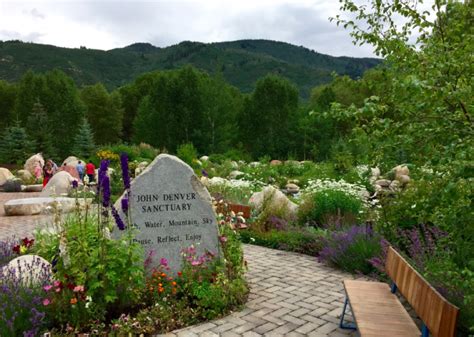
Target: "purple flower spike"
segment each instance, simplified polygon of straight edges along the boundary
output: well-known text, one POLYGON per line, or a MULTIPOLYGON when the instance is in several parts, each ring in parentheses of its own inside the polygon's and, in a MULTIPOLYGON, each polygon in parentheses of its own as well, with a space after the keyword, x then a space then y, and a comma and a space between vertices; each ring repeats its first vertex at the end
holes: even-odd
POLYGON ((205 170, 203 169, 201 170, 202 176, 207 177, 208 177, 208 172, 205 170))
POLYGON ((72 186, 74 189, 78 188, 78 181, 77 180, 73 180, 72 182, 72 186))
POLYGON ((129 171, 128 156, 127 154, 123 152, 120 157, 121 163, 122 174, 124 186, 125 189, 128 190, 130 189, 130 178, 129 171))
POLYGON ((112 207, 112 216, 113 216, 119 230, 125 230, 125 224, 122 219, 118 213, 117 209, 113 206, 112 207))
POLYGON ((102 203, 104 207, 108 207, 110 204, 110 197, 111 193, 110 188, 110 181, 108 176, 106 175, 104 175, 101 181, 102 193, 102 203))
POLYGON ((98 173, 98 185, 100 189, 102 186, 102 180, 107 174, 109 163, 109 161, 107 160, 102 160, 100 166, 98 173))
POLYGON ((126 214, 128 213, 129 205, 129 200, 127 195, 125 195, 124 198, 121 199, 121 203, 122 211, 126 214))

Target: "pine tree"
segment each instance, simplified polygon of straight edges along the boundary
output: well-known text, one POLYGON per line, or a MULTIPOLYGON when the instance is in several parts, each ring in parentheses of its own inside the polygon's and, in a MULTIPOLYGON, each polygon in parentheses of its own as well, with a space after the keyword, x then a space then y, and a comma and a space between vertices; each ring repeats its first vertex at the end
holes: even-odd
POLYGON ((48 158, 54 157, 57 153, 53 140, 54 140, 52 129, 48 120, 47 112, 41 103, 38 98, 33 106, 31 114, 28 118, 27 125, 27 132, 31 139, 35 142, 37 151, 43 153, 44 156, 48 158))
POLYGON ((6 163, 23 163, 27 158, 33 154, 34 145, 34 141, 31 140, 27 133, 25 129, 20 126, 18 120, 14 125, 5 129, 3 136, 0 140, 0 161, 6 163))
POLYGON ((86 118, 83 118, 82 122, 78 129, 78 131, 74 138, 73 145, 73 154, 81 158, 85 158, 90 157, 93 153, 95 149, 94 138, 92 130, 86 118))

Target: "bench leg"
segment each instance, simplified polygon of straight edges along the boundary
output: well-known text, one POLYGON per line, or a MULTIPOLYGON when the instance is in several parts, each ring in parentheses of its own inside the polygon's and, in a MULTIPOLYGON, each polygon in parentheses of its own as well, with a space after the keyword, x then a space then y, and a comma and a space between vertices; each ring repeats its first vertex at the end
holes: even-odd
POLYGON ((343 311, 340 319, 340 323, 339 325, 341 329, 348 329, 355 330, 357 329, 354 323, 345 323, 344 320, 345 313, 348 305, 348 298, 346 297, 344 304, 343 311))

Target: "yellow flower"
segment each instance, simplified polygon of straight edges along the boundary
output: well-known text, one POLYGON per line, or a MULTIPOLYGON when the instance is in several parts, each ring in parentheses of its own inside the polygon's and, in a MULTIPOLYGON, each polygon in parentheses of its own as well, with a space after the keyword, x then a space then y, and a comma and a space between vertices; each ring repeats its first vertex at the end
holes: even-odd
POLYGON ((20 254, 25 254, 27 251, 27 247, 23 245, 21 245, 20 248, 20 254))

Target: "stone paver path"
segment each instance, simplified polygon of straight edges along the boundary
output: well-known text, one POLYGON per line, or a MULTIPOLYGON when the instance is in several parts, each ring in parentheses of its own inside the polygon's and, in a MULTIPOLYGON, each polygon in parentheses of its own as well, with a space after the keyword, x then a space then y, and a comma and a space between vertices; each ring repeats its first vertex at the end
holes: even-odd
POLYGON ((242 336, 246 337, 261 336, 312 336, 317 337, 326 336, 339 337, 355 336, 358 334, 338 328, 339 319, 342 309, 344 297, 342 279, 354 278, 349 274, 327 267, 317 262, 316 258, 300 254, 280 251, 251 245, 244 245, 245 256, 248 263, 248 271, 247 276, 251 289, 248 302, 243 310, 218 320, 179 330, 163 336, 191 337, 196 336, 242 336))
MULTIPOLYGON (((190 327, 167 334, 165 336, 189 337, 196 336, 242 336, 246 337, 261 336, 322 336, 341 337, 354 336, 358 334, 339 329, 338 325, 344 298, 342 280, 354 276, 317 263, 316 258, 300 254, 280 251, 251 245, 244 245, 245 257, 248 263, 247 277, 251 289, 248 301, 242 311, 233 313, 221 319, 190 327)), ((36 196, 34 193, 0 193, 0 240, 14 235, 18 237, 31 236, 35 229, 41 227, 51 219, 46 216, 5 217, 3 210, 3 204, 6 200, 36 196)))

